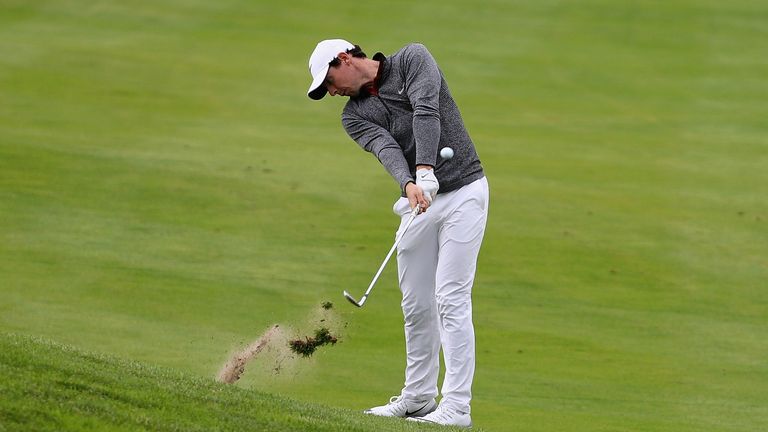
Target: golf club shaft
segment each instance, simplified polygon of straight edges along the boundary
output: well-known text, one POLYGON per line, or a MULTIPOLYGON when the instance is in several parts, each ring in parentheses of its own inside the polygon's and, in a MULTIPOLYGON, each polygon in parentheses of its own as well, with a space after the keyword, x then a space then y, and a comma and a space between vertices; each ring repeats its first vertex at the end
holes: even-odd
POLYGON ((402 239, 415 218, 420 212, 420 207, 417 205, 412 211, 402 231, 392 246, 371 282, 368 288, 359 302, 357 303, 359 307, 362 307, 373 288, 386 265, 402 239))

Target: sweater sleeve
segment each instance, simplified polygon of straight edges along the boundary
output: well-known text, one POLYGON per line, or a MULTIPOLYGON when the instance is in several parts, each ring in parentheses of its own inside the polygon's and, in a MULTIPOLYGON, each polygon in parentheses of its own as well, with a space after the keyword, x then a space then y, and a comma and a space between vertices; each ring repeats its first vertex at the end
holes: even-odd
POLYGON ((403 192, 408 182, 414 181, 402 150, 390 133, 383 128, 354 114, 346 112, 342 116, 342 123, 345 130, 352 139, 357 142, 360 147, 376 156, 379 161, 393 178, 399 185, 403 192))
POLYGON ((436 62, 425 46, 420 44, 412 44, 404 51, 403 62, 403 69, 405 73, 406 92, 413 108, 413 134, 416 145, 416 165, 421 164, 435 166, 436 163, 441 131, 439 105, 439 100, 442 77, 436 62))

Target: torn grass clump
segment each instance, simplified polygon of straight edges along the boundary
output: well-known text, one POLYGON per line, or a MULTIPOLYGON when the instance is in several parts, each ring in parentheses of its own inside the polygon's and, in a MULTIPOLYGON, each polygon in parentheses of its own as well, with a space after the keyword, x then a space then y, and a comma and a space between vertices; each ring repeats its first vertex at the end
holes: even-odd
POLYGON ((310 357, 316 350, 320 346, 328 344, 334 345, 339 340, 330 333, 328 328, 323 327, 315 331, 315 337, 305 337, 305 340, 297 339, 289 341, 289 345, 292 351, 305 357, 310 357))

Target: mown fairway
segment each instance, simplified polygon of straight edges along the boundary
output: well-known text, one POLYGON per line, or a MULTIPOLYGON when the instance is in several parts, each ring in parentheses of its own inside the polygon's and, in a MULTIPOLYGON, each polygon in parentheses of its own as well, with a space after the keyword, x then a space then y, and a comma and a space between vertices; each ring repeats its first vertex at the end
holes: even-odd
POLYGON ((343 134, 338 115, 345 101, 337 98, 314 103, 307 98, 307 57, 319 39, 344 36, 369 52, 391 53, 412 40, 425 43, 440 63, 485 165, 491 187, 491 213, 474 295, 478 354, 473 420, 484 431, 747 431, 768 429, 768 82, 768 6, 762 1, 436 1, 379 3, 286 1, 4 1, 0 2, 0 331, 40 336, 80 348, 212 378, 231 353, 256 338, 274 322, 300 327, 322 301, 332 301, 347 326, 341 342, 281 375, 255 364, 238 386, 333 407, 359 409, 384 402, 402 386, 402 329, 394 267, 388 268, 364 310, 352 310, 341 295, 343 288, 361 294, 391 244, 397 221, 390 210, 398 189, 379 164, 343 134))

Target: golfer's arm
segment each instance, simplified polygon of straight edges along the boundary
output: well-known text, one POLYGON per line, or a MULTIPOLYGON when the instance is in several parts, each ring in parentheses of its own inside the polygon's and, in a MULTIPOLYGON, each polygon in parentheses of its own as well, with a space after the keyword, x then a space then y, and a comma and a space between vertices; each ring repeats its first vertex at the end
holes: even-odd
POLYGON ((416 164, 433 167, 436 163, 441 131, 439 107, 439 97, 442 79, 438 66, 431 54, 423 45, 415 44, 409 46, 405 54, 405 59, 404 63, 407 94, 413 109, 413 134, 416 145, 416 164))
POLYGON ((390 133, 383 128, 375 124, 352 115, 344 114, 342 117, 342 123, 348 135, 360 145, 364 150, 373 154, 385 168, 392 177, 399 185, 402 191, 405 191, 406 185, 414 180, 412 176, 406 160, 402 150, 390 133))

